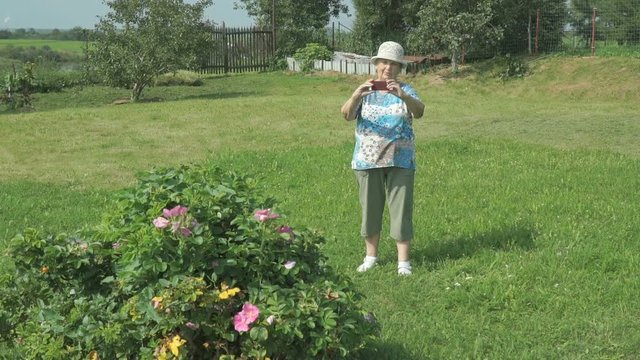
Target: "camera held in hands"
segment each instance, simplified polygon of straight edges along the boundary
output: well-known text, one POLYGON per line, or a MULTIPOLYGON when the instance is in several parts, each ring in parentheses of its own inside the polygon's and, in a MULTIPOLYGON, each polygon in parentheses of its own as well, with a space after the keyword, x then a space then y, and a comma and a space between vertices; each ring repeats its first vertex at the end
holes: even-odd
POLYGON ((371 89, 373 91, 386 91, 388 90, 387 85, 387 81, 383 80, 376 80, 372 81, 371 89))

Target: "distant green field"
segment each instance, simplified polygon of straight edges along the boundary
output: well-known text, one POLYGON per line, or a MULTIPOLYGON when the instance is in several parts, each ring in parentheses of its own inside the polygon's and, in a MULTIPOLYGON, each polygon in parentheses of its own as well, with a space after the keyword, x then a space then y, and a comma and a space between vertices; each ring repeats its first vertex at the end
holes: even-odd
POLYGON ((57 51, 64 52, 81 53, 83 48, 84 43, 83 41, 49 40, 27 39, 0 39, 0 47, 8 46, 11 45, 17 47, 32 47, 40 48, 44 46, 49 46, 52 50, 57 51))

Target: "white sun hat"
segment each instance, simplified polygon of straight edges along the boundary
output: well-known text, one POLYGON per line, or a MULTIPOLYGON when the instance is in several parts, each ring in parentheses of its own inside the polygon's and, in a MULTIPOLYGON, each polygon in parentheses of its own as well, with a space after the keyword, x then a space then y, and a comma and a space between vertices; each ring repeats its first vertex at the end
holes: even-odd
POLYGON ((404 51, 403 47, 399 44, 395 42, 391 41, 387 41, 380 45, 376 56, 371 57, 371 61, 374 65, 378 59, 384 59, 393 61, 399 63, 404 66, 409 62, 404 59, 404 51))

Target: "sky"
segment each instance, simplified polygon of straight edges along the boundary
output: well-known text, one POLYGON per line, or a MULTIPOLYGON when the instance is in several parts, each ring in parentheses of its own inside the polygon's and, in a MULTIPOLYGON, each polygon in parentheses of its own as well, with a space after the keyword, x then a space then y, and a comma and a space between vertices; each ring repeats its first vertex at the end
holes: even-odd
MULTIPOLYGON (((38 29, 70 29, 77 26, 84 28, 93 28, 101 16, 105 15, 109 9, 101 0, 0 0, 0 29, 15 29, 22 28, 27 29, 31 28, 38 29)), ((236 27, 253 25, 252 19, 248 17, 244 10, 234 10, 233 0, 213 0, 214 4, 205 11, 205 18, 218 23, 225 22, 226 26, 236 27)), ((354 16, 348 17, 342 16, 335 21, 352 28, 354 16)), ((351 11, 352 11, 352 0, 345 0, 351 11)))

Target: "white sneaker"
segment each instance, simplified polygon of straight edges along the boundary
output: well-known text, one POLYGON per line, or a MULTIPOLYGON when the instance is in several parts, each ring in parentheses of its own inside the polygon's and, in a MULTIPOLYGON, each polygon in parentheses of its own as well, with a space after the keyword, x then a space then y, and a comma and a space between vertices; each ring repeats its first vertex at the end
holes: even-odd
POLYGON ((357 268, 357 272, 365 272, 376 266, 377 262, 376 263, 376 259, 372 260, 367 258, 365 258, 362 264, 357 268))
POLYGON ((412 268, 409 262, 403 262, 398 264, 398 275, 403 276, 407 276, 412 274, 412 268))

